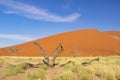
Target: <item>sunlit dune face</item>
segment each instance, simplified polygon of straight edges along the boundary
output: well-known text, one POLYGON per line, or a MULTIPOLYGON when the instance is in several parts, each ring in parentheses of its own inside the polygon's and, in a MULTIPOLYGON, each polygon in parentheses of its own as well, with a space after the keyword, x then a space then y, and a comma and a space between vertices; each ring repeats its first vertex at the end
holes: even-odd
MULTIPOLYGON (((53 54, 54 49, 58 46, 59 43, 61 43, 64 49, 63 53, 59 56, 74 56, 72 57, 81 56, 103 56, 116 55, 120 55, 120 40, 115 40, 118 39, 119 39, 120 33, 113 33, 101 32, 97 30, 93 29, 89 29, 85 30, 81 30, 69 32, 66 32, 61 34, 57 34, 52 36, 37 40, 42 47, 43 49, 47 50, 50 56, 54 55, 53 54), (116 38, 110 37, 110 35, 113 35, 118 37, 116 38)), ((14 56, 42 56, 40 51, 38 47, 35 46, 33 42, 29 42, 27 43, 15 46, 14 47, 14 48, 18 48, 18 49, 15 54, 14 56)), ((3 56, 9 55, 7 56, 13 55, 12 52, 8 51, 8 49, 6 48, 0 50, 0 55, 5 55, 3 56)))

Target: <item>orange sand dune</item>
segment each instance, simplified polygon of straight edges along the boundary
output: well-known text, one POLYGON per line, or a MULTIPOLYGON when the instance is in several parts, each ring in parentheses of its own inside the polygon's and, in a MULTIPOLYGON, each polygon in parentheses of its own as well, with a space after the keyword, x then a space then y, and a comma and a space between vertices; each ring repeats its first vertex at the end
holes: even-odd
POLYGON ((120 37, 120 31, 106 31, 105 33, 109 35, 114 36, 120 37))
MULTIPOLYGON (((54 55, 53 54, 53 51, 57 46, 59 43, 63 43, 62 44, 64 48, 64 50, 62 54, 60 55, 63 56, 105 56, 116 55, 120 55, 120 40, 117 40, 107 34, 110 34, 107 32, 101 32, 95 29, 87 29, 85 30, 80 30, 58 34, 44 38, 40 39, 37 40, 44 49, 48 51, 50 56, 54 55)), ((10 46, 15 49, 16 49, 16 56, 41 56, 41 54, 39 50, 33 43, 33 41, 30 42, 14 46, 10 46)), ((9 47, 5 48, 1 48, 0 51, 0 55, 3 56, 11 56, 15 55, 9 50, 9 47)))

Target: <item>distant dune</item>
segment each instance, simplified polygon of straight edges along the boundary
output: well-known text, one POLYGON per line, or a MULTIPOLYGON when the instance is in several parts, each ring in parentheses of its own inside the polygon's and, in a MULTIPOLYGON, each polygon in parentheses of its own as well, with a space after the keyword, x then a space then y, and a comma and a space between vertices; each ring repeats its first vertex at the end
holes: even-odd
MULTIPOLYGON (((59 34, 58 34, 44 38, 40 39, 37 40, 42 47, 49 52, 49 55, 52 56, 53 54, 53 50, 57 47, 59 43, 62 43, 64 50, 61 56, 105 56, 116 55, 120 55, 120 31, 113 31, 101 32, 95 29, 86 29, 84 30, 80 30, 68 32, 63 33, 59 34)), ((41 54, 39 50, 33 43, 33 41, 14 46, 3 48, 0 49, 0 56, 13 56, 14 54, 10 51, 10 47, 11 48, 15 49, 15 55, 17 56, 41 56, 41 54)))

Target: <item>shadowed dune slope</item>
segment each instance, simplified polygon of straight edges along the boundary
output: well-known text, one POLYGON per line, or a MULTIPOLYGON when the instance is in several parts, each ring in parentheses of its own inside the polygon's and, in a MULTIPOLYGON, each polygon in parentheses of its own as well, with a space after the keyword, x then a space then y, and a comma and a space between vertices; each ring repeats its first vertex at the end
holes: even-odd
MULTIPOLYGON (((58 46, 59 43, 63 43, 62 44, 64 48, 64 49, 63 53, 59 56, 105 56, 116 55, 120 55, 120 40, 118 39, 116 39, 110 36, 111 34, 114 35, 113 33, 109 32, 101 32, 95 29, 86 29, 84 30, 80 30, 68 32, 63 33, 59 34, 58 34, 44 38, 36 40, 36 41, 40 43, 40 44, 44 49, 48 51, 49 55, 52 56, 53 54, 54 49, 58 46)), ((12 47, 11 48, 15 49, 15 53, 14 53, 8 49, 11 47, 2 48, 0 50, 0 55, 5 56, 14 56, 12 55, 19 56, 42 56, 39 50, 33 43, 33 41, 14 46, 10 46, 12 47)), ((120 34, 117 34, 119 37, 120 35, 120 34)), ((116 32, 115 34, 116 36, 116 32)))

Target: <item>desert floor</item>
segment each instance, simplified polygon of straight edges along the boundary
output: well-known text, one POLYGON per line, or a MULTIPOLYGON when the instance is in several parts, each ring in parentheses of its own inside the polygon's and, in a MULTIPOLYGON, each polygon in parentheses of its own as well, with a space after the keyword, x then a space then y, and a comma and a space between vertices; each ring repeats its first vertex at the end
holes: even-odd
POLYGON ((90 63, 89 62, 98 57, 59 57, 56 59, 56 63, 60 63, 53 68, 51 68, 42 63, 43 57, 13 57, 5 56, 7 57, 1 56, 0 57, 0 80, 120 80, 120 56, 115 56, 103 57, 99 57, 99 61, 94 61, 90 63), (40 63, 39 67, 27 67, 26 69, 24 63, 38 64, 40 63), (87 64, 88 63, 90 64, 87 64))

